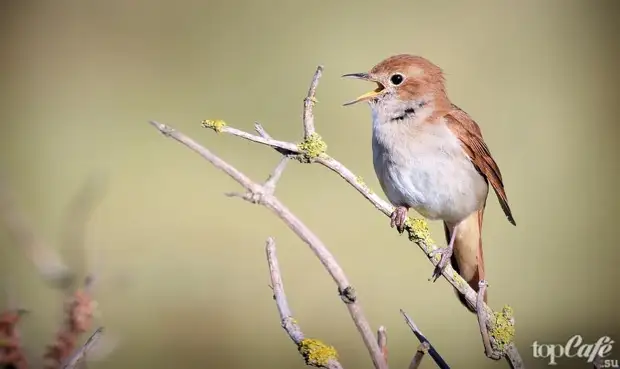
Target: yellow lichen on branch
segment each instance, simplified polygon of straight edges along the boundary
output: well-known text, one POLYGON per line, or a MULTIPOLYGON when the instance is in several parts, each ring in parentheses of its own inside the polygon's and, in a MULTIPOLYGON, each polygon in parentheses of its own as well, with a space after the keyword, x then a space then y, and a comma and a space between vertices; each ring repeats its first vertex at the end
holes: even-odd
POLYGON ((212 129, 216 132, 218 133, 222 131, 223 127, 227 125, 225 121, 223 120, 215 119, 217 120, 203 120, 201 123, 203 127, 212 129))
POLYGON ((408 231, 410 241, 422 241, 429 245, 433 244, 434 242, 431 237, 430 231, 426 220, 419 218, 414 218, 408 217, 405 223, 405 227, 408 231))
POLYGON ((328 345, 319 340, 306 338, 299 342, 299 351, 306 361, 306 364, 317 367, 325 367, 331 359, 337 359, 337 353, 334 347, 328 345))
POLYGON ((326 152, 327 148, 327 144, 325 143, 320 135, 316 133, 312 133, 309 137, 302 142, 298 144, 299 149, 304 153, 298 157, 298 161, 305 163, 309 163, 318 157, 326 152))
POLYGON ((515 333, 514 318, 513 308, 507 305, 502 308, 501 312, 494 312, 492 321, 490 323, 490 336, 495 340, 496 348, 502 352, 504 352, 505 348, 513 341, 515 333))

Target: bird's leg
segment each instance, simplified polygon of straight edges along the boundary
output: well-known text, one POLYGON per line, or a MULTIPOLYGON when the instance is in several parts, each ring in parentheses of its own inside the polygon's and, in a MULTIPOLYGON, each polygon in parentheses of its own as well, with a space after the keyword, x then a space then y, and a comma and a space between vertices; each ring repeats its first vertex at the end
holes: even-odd
POLYGON ((408 208, 403 206, 399 206, 394 209, 391 215, 390 225, 393 229, 396 225, 398 232, 402 234, 404 230, 405 223, 407 219, 408 208))
POLYGON ((446 248, 438 248, 429 253, 430 256, 433 257, 437 254, 441 254, 441 258, 437 265, 431 278, 433 282, 437 280, 442 273, 445 268, 453 255, 454 245, 455 240, 458 226, 455 226, 452 230, 450 240, 446 248))

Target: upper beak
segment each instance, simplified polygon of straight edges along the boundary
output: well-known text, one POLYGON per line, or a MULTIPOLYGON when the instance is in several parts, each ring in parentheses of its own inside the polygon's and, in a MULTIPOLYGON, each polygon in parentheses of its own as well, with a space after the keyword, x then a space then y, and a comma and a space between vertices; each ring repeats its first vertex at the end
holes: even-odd
POLYGON ((353 73, 349 74, 345 74, 341 77, 347 77, 365 80, 377 83, 378 87, 374 90, 364 94, 353 100, 343 104, 343 106, 347 106, 352 105, 359 102, 371 99, 378 96, 383 92, 385 88, 382 84, 370 77, 368 73, 353 73))

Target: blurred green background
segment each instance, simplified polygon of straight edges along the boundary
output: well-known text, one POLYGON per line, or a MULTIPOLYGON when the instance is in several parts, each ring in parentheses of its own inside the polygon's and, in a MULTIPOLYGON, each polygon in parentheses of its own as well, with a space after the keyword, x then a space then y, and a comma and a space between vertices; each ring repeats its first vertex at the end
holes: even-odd
MULTIPOLYGON (((529 368, 546 368, 545 360, 532 358, 531 343, 563 343, 574 334, 582 334, 589 343, 606 334, 619 341, 617 226, 619 221, 618 106, 620 13, 618 1, 313 1, 67 1, 1 1, 1 34, 0 165, 20 204, 44 238, 57 243, 65 208, 92 172, 107 174, 107 192, 89 221, 86 242, 95 255, 101 282, 95 292, 110 341, 117 349, 91 368, 275 368, 301 368, 305 366, 280 325, 270 289, 263 241, 274 235, 290 304, 305 333, 335 345, 345 368, 371 368, 370 360, 330 278, 306 246, 265 209, 222 196, 239 186, 188 149, 161 136, 146 122, 153 118, 182 130, 255 179, 263 180, 280 158, 273 150, 200 128, 201 119, 220 119, 249 132, 257 120, 276 138, 297 142, 301 136, 301 105, 316 64, 326 65, 317 96, 316 125, 333 155, 380 192, 371 163, 369 108, 361 106, 346 109, 340 105, 366 90, 366 84, 339 79, 342 73, 365 71, 390 54, 411 53, 427 57, 445 70, 450 97, 477 120, 503 173, 517 228, 510 226, 491 193, 485 219, 484 235, 490 306, 513 305, 517 321, 516 342, 529 368)), ((276 193, 328 245, 348 275, 373 326, 386 325, 389 335, 390 364, 394 368, 406 368, 418 343, 401 319, 399 308, 406 310, 454 368, 501 368, 507 364, 485 359, 475 318, 460 306, 446 281, 426 282, 433 269, 421 252, 388 227, 388 221, 346 183, 323 167, 296 163, 288 166, 276 193)), ((32 310, 21 327, 29 353, 39 356, 60 322, 62 295, 41 282, 31 264, 1 232, 3 287, 13 290, 19 305, 32 310)), ((78 250, 58 246, 74 268, 81 268, 78 250)), ((441 223, 431 222, 432 235, 444 245, 441 223)), ((562 367, 588 367, 582 360, 560 360, 562 367)), ((426 358, 422 368, 435 366, 426 358)))

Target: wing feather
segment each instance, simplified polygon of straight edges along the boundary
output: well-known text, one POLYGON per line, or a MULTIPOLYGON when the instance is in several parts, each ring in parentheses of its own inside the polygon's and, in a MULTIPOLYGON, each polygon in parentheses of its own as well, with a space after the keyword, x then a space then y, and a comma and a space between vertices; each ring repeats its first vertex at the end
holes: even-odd
POLYGON ((445 116, 448 126, 457 136, 463 145, 465 151, 476 168, 479 172, 492 186, 498 198, 501 207, 510 223, 516 225, 510 208, 505 190, 501 173, 499 168, 492 156, 489 149, 483 139, 481 131, 477 123, 465 112, 453 103, 452 108, 445 116))

